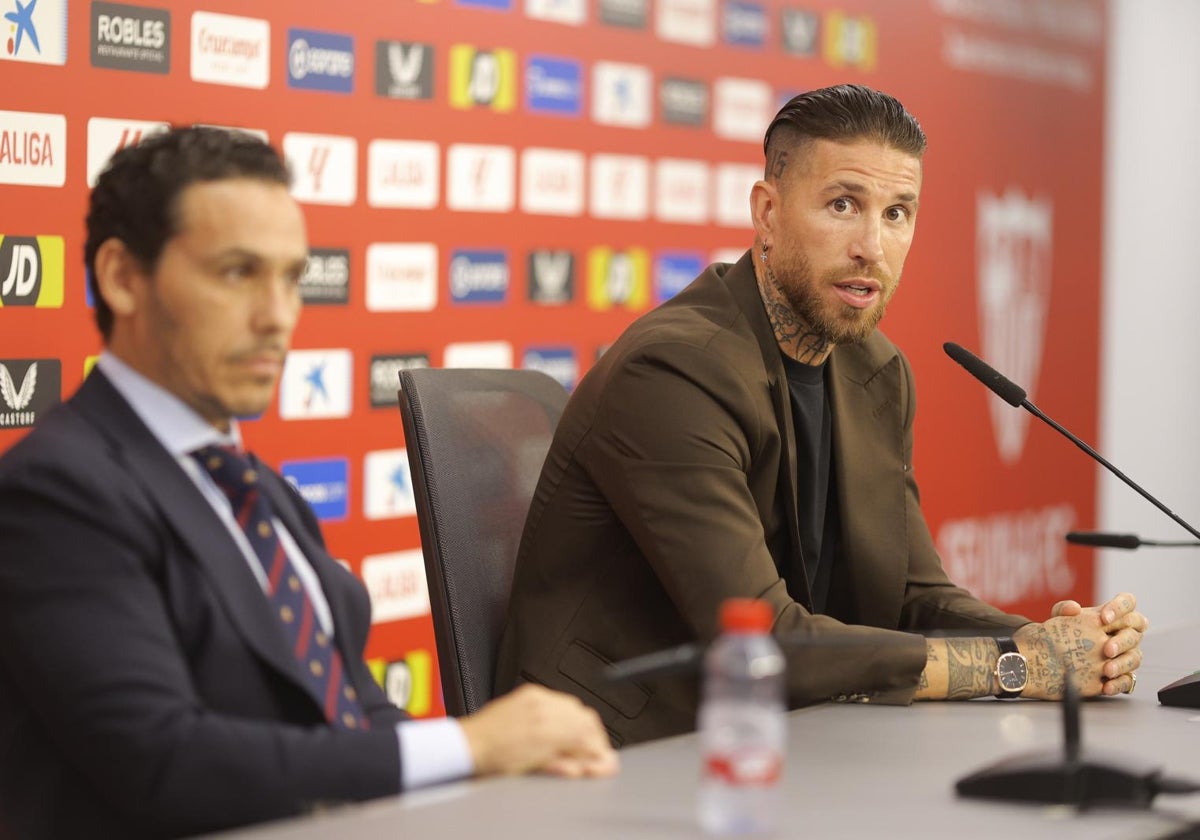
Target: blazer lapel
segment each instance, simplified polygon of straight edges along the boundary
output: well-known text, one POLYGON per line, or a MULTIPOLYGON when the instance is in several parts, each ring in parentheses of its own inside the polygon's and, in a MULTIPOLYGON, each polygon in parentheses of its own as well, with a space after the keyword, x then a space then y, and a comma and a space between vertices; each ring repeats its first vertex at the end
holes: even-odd
POLYGON ((844 546, 836 562, 846 564, 859 622, 880 627, 897 627, 903 603, 907 565, 906 495, 904 477, 900 359, 894 353, 882 360, 862 344, 836 348, 830 359, 830 398, 832 403, 834 464, 844 546))
POLYGON ((790 551, 787 558, 776 558, 777 565, 783 563, 794 564, 793 574, 787 576, 785 568, 779 568, 781 576, 802 583, 803 592, 790 592, 793 598, 812 610, 812 597, 806 575, 799 535, 797 503, 798 499, 795 434, 789 389, 778 345, 760 296, 750 254, 748 251, 724 276, 726 286, 735 299, 753 336, 758 344, 768 378, 772 406, 780 437, 779 485, 782 489, 790 551))
POLYGON ((288 645, 277 618, 270 611, 262 589, 225 525, 189 477, 146 427, 128 404, 99 371, 93 371, 72 400, 114 443, 131 476, 142 485, 191 555, 204 570, 233 625, 237 628, 245 643, 274 668, 301 686, 305 685, 297 661, 288 645))

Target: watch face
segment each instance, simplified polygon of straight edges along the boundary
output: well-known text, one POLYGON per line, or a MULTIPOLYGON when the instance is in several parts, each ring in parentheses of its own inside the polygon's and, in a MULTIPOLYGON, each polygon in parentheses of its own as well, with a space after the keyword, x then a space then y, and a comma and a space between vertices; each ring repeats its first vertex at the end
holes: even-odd
POLYGON ((997 665, 997 674, 1000 685, 1003 690, 1013 692, 1019 692, 1025 688, 1027 681, 1027 667, 1025 658, 1021 654, 1009 652, 1000 656, 997 665))

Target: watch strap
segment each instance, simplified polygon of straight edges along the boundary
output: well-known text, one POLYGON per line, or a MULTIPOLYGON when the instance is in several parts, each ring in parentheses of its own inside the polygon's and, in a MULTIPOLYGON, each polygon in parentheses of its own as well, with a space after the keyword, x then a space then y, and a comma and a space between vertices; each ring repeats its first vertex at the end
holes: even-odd
POLYGON ((1008 653, 1014 653, 1020 655, 1019 648, 1011 637, 1003 636, 994 638, 1000 651, 997 660, 997 682, 1000 687, 1000 692, 994 696, 1000 699, 1015 699, 1020 697, 1023 690, 1019 691, 1011 691, 1004 689, 1003 685, 1000 681, 998 670, 999 658, 1008 653))

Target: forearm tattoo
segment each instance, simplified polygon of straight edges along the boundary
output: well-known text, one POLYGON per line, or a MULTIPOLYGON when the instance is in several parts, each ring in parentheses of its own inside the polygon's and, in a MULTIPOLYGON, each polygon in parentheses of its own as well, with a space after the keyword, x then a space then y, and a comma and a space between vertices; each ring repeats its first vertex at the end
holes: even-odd
POLYGON ((981 638, 946 638, 948 680, 947 699, 960 700, 990 695, 994 693, 992 677, 992 666, 999 654, 999 648, 993 640, 981 638))

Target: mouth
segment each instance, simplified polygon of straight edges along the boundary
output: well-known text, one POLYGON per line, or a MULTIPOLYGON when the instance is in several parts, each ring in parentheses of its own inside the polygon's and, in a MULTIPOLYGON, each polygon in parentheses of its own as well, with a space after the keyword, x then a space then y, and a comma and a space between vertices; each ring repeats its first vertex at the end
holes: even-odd
POLYGON ((882 286, 879 281, 869 278, 852 278, 834 284, 834 290, 841 300, 849 306, 860 309, 864 309, 875 303, 880 297, 882 286))

